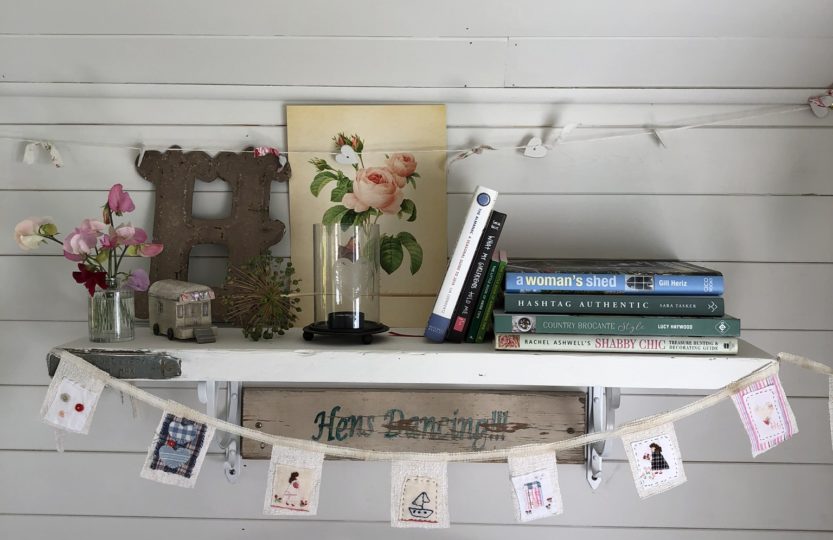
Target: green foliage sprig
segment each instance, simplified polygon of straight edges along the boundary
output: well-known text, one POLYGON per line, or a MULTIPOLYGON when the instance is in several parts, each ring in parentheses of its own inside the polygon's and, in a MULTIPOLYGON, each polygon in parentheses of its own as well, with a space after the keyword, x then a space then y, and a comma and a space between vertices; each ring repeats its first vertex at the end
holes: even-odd
POLYGON ((244 336, 254 341, 261 339, 271 339, 275 334, 282 335, 293 326, 301 309, 299 305, 301 299, 292 294, 300 292, 299 281, 295 276, 295 269, 290 262, 267 252, 252 259, 241 267, 230 267, 225 283, 229 294, 222 299, 227 309, 227 316, 236 324, 242 327, 244 336))

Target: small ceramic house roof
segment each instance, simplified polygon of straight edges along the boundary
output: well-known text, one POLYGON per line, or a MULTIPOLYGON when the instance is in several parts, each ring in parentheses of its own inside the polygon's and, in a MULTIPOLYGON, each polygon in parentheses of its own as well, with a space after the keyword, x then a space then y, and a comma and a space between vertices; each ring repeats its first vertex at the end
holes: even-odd
POLYGON ((165 279, 154 282, 147 291, 149 295, 165 299, 174 300, 180 302, 203 301, 216 298, 213 291, 209 286, 194 283, 170 279, 165 279))

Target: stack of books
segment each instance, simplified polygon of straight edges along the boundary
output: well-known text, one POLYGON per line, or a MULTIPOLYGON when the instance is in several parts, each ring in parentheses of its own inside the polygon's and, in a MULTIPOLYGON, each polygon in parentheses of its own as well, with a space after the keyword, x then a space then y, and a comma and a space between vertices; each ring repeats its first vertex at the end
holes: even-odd
POLYGON ((741 320, 724 314, 724 279, 720 272, 694 264, 678 261, 552 260, 513 260, 509 262, 505 276, 504 310, 494 310, 495 349, 506 350, 686 354, 737 354, 741 320))
POLYGON ((473 194, 465 220, 434 307, 425 330, 425 337, 434 342, 470 342, 483 341, 489 323, 495 298, 499 290, 507 260, 506 253, 497 249, 497 244, 507 216, 493 209, 498 193, 488 188, 478 187, 473 194))

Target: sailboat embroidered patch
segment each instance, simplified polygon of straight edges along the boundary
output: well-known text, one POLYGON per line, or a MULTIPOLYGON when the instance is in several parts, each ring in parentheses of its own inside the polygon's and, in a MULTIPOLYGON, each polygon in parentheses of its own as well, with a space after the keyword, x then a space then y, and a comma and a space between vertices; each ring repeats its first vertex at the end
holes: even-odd
POLYGON ((417 462, 392 462, 392 504, 391 523, 393 527, 440 528, 449 528, 449 516, 447 508, 447 490, 446 463, 417 462))

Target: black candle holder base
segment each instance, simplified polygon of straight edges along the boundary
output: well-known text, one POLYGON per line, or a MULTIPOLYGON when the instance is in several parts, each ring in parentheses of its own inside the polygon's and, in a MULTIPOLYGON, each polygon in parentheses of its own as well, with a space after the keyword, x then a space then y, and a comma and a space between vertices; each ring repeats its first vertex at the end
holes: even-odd
POLYGON ((342 336, 342 337, 351 336, 360 337, 362 344, 368 344, 372 343, 373 335, 389 331, 389 327, 374 321, 362 321, 360 328, 334 328, 325 321, 320 321, 303 327, 303 339, 307 341, 311 341, 315 335, 342 336))

